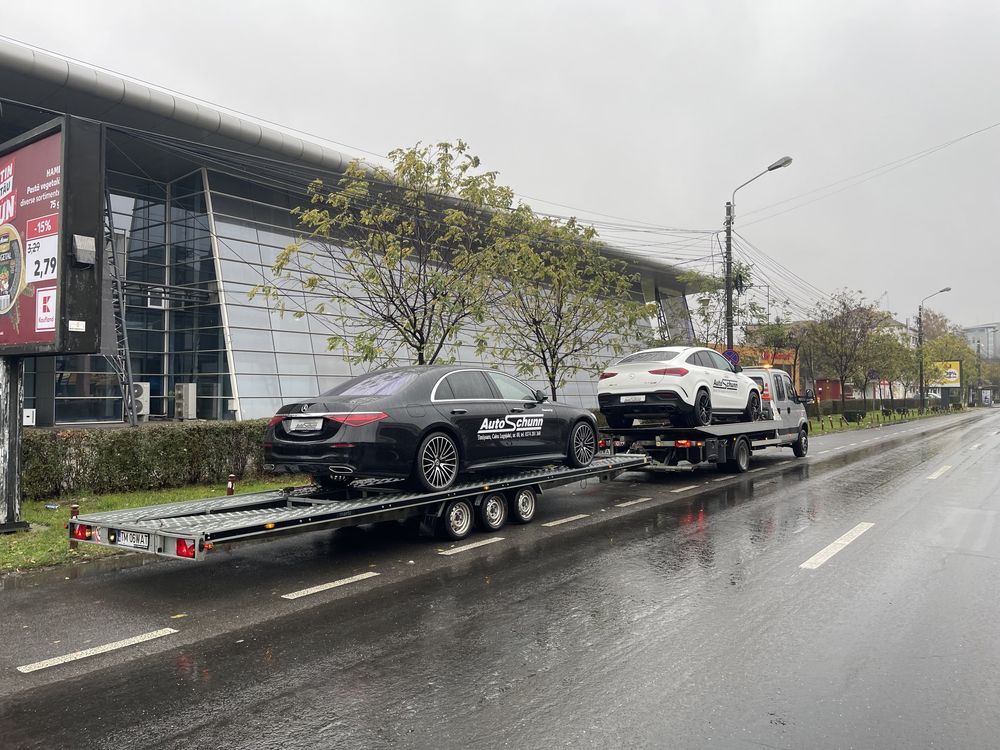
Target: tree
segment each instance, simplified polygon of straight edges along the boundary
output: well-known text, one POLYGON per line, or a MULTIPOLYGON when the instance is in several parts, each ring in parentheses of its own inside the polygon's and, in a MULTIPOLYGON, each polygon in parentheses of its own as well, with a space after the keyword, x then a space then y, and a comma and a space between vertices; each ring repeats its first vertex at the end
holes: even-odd
POLYGON ((886 314, 873 303, 866 301, 862 294, 841 290, 817 305, 814 315, 814 322, 809 328, 810 345, 815 349, 816 365, 836 376, 841 386, 841 408, 845 406, 845 386, 848 379, 857 374, 859 365, 864 365, 865 358, 870 356, 872 338, 886 320, 886 314))
POLYGON ((334 188, 328 189, 320 179, 309 185, 310 206, 293 209, 305 236, 283 250, 273 267, 276 282, 258 288, 282 310, 287 289, 299 286, 321 299, 312 310, 332 316, 343 332, 328 337, 329 348, 342 347, 352 362, 387 366, 403 360, 425 365, 447 360, 461 343, 460 336, 466 325, 483 322, 495 293, 491 282, 496 264, 495 246, 497 218, 512 205, 513 192, 497 183, 497 173, 479 171, 480 162, 462 141, 391 151, 389 168, 353 162, 334 188))
POLYGON ((911 389, 918 379, 917 356, 916 351, 903 342, 894 331, 888 329, 879 331, 872 339, 872 348, 873 355, 870 361, 871 369, 875 370, 881 378, 888 381, 888 386, 890 401, 894 407, 894 383, 898 382, 904 385, 904 397, 907 390, 911 389))
POLYGON ((638 324, 655 316, 655 305, 642 304, 632 298, 639 277, 624 273, 624 263, 602 256, 595 230, 570 219, 566 222, 534 215, 527 206, 521 206, 507 216, 501 246, 502 263, 498 271, 505 287, 502 304, 496 306, 492 324, 487 326, 479 340, 480 351, 489 350, 501 358, 513 362, 520 375, 531 376, 540 372, 549 384, 552 401, 557 400, 557 392, 571 375, 583 369, 599 369, 606 365, 608 351, 619 355, 628 344, 640 340, 646 332, 638 324))
POLYGON ((774 362, 779 352, 791 350, 793 354, 793 360, 790 374, 793 382, 797 381, 798 362, 801 348, 803 344, 803 336, 804 330, 802 324, 794 325, 779 318, 774 321, 747 327, 745 333, 745 340, 748 345, 770 353, 770 363, 774 362))
MULTIPOLYGON (((721 276, 711 276, 692 271, 678 274, 678 280, 686 289, 688 296, 693 297, 693 304, 689 304, 696 342, 706 347, 720 349, 726 345, 725 277, 721 276)), ((752 270, 750 266, 739 261, 734 261, 733 269, 734 285, 733 318, 735 328, 745 332, 748 327, 759 325, 766 321, 766 312, 763 307, 746 296, 745 292, 753 286, 752 270)))

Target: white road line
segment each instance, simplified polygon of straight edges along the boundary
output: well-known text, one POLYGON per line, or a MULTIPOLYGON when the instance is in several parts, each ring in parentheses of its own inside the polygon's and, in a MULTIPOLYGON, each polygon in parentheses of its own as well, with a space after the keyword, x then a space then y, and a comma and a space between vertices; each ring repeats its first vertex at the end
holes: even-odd
POLYGON ((787 460, 784 460, 777 463, 778 466, 788 464, 793 462, 792 458, 787 460))
POLYGON ((761 471, 766 470, 764 469, 768 467, 759 467, 757 468, 748 470, 747 474, 748 473, 752 473, 761 471))
POLYGON ((18 671, 25 674, 47 668, 96 655, 124 648, 179 632, 172 628, 165 628, 127 639, 103 645, 26 665, 17 667, 18 671))
POLYGON ((675 494, 684 492, 696 488, 700 485, 690 485, 683 487, 679 488, 669 491, 674 494, 675 494))
POLYGON ((838 446, 832 449, 835 451, 840 450, 846 447, 847 446, 838 446))
POLYGON ((970 447, 970 450, 975 450, 981 447, 982 444, 975 444, 970 447))
POLYGON ((589 514, 581 514, 541 524, 544 527, 550 527, 560 525, 566 523, 572 522, 578 520, 588 517, 589 514))
POLYGON ((873 527, 874 523, 862 522, 846 533, 812 557, 800 565, 800 568, 807 569, 816 569, 822 565, 832 557, 869 529, 873 527))
POLYGON ((938 478, 948 471, 952 467, 949 465, 944 465, 936 471, 927 477, 928 480, 934 480, 938 478))
POLYGON ((635 499, 616 504, 616 507, 627 507, 638 504, 646 502, 652 499, 651 497, 644 497, 635 499))
POLYGON ((371 571, 335 581, 322 584, 301 590, 282 595, 281 598, 292 600, 356 582, 377 576, 380 574, 371 571))
POLYGON ((830 452, 830 450, 825 450, 817 453, 817 455, 822 455, 830 452))
POLYGON ((731 478, 732 477, 726 476, 711 480, 713 482, 720 482, 725 481, 731 478))
POLYGON ((857 445, 859 443, 851 443, 846 447, 853 447, 857 445))
POLYGON ((504 540, 506 538, 500 537, 491 537, 486 539, 461 546, 438 552, 438 555, 449 556, 504 540))

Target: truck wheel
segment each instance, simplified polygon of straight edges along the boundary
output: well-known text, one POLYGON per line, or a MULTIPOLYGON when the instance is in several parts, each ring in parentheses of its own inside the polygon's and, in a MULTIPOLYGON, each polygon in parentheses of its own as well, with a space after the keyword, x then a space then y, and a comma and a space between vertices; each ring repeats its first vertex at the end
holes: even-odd
POLYGON ((760 394, 755 389, 751 389, 746 408, 743 413, 744 422, 755 422, 762 420, 762 410, 760 394))
POLYGON ((799 458, 805 457, 808 452, 808 435, 806 429, 800 429, 798 439, 792 445, 792 449, 795 456, 799 458))
POLYGON ((456 480, 459 469, 459 454, 457 445, 453 438, 442 432, 434 432, 425 437, 417 451, 413 473, 413 482, 421 491, 432 492, 448 489, 456 480))
POLYGON ((634 418, 617 415, 605 415, 609 427, 613 429, 626 429, 632 427, 634 418))
POLYGON ((487 532, 496 532, 506 524, 508 516, 508 507, 507 500, 502 493, 490 493, 483 498, 477 509, 477 519, 480 529, 487 532))
POLYGON ((455 541, 463 539, 472 531, 474 515, 471 503, 465 499, 455 499, 447 503, 440 519, 439 533, 442 538, 455 541))
POLYGON ((570 435, 566 463, 573 468, 582 468, 590 465, 596 453, 597 445, 596 433, 592 425, 586 421, 580 421, 573 426, 570 435))
POLYGON ((744 436, 737 439, 733 452, 734 456, 727 461, 727 466, 728 470, 734 473, 743 473, 749 471, 751 452, 749 442, 744 436))
POLYGON ((710 394, 704 390, 699 390, 696 396, 693 408, 689 418, 690 426, 694 427, 707 426, 711 424, 712 420, 712 407, 710 394))
POLYGON ((533 489, 528 487, 524 487, 509 493, 509 513, 512 520, 518 523, 525 524, 531 522, 534 518, 536 507, 536 495, 533 489))

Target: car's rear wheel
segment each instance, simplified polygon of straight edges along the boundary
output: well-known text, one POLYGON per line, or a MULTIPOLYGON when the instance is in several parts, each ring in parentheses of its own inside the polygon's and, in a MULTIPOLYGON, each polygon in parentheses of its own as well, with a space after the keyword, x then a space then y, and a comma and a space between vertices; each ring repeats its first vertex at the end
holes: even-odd
POLYGON ((517 490, 510 491, 508 494, 509 500, 508 506, 510 518, 515 522, 525 524, 531 522, 534 518, 536 507, 536 495, 534 490, 529 487, 524 487, 517 490))
POLYGON ((712 408, 711 397, 707 390, 701 389, 696 395, 695 402, 690 417, 690 425, 694 427, 707 426, 711 424, 712 420, 712 408))
POLYGON ((448 434, 441 432, 433 432, 426 436, 419 446, 416 456, 413 477, 415 483, 419 489, 430 492, 445 490, 454 484, 457 478, 460 466, 458 447, 454 439, 448 434))
POLYGON ((567 463, 574 468, 588 467, 592 462, 596 453, 597 445, 596 431, 588 421, 580 421, 573 426, 570 435, 567 457, 567 463))
POLYGON ((633 417, 626 417, 619 415, 612 415, 608 414, 606 418, 609 428, 614 429, 627 429, 633 426, 633 417))
POLYGON ((488 493, 481 501, 477 509, 477 520, 480 528, 487 532, 494 532, 500 529, 506 524, 508 516, 508 505, 506 497, 501 493, 488 493))
POLYGON ((762 417, 762 407, 760 393, 755 389, 751 389, 746 407, 743 413, 744 421, 751 422, 761 421, 762 417))
POLYGON ((474 512, 471 502, 466 499, 457 499, 448 502, 440 519, 439 534, 443 538, 455 541, 460 540, 468 536, 473 527, 474 512))

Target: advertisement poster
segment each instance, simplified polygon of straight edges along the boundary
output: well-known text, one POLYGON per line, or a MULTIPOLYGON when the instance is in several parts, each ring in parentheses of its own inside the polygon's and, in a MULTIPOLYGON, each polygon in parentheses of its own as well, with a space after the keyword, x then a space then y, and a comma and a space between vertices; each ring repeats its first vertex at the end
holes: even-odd
POLYGON ((59 219, 62 196, 61 158, 62 154, 62 135, 57 133, 0 156, 0 353, 7 347, 20 347, 33 344, 51 344, 55 341, 57 325, 57 299, 59 252, 59 219))
POLYGON ((935 368, 940 368, 943 374, 939 380, 928 381, 927 385, 931 387, 948 388, 957 388, 961 386, 961 361, 944 361, 934 363, 935 368))

